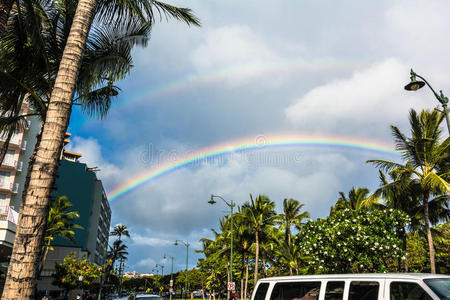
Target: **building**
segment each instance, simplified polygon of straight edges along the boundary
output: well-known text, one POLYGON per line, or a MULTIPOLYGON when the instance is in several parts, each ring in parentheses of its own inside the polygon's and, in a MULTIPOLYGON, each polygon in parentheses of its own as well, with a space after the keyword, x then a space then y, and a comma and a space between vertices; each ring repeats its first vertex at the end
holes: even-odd
MULTIPOLYGON (((48 257, 41 274, 42 279, 38 283, 38 290, 57 291, 57 287, 51 285, 52 279, 51 275, 54 273, 56 263, 60 263, 66 255, 72 252, 76 253, 78 257, 86 256, 92 262, 102 266, 106 261, 106 254, 110 229, 111 211, 108 200, 101 181, 97 177, 95 168, 90 168, 84 163, 77 161, 83 155, 70 151, 64 150, 58 171, 58 175, 55 182, 56 188, 55 196, 66 196, 72 204, 72 210, 78 212, 80 216, 75 222, 83 227, 83 229, 74 229, 75 233, 75 243, 61 237, 56 237, 52 243, 54 250, 48 253, 48 257)), ((70 133, 65 138, 65 145, 69 142, 70 133)))
MULTIPOLYGON (((0 167, 0 286, 3 287, 15 234, 21 197, 23 190, 30 158, 33 152, 41 126, 41 122, 38 116, 31 116, 26 118, 26 121, 22 129, 15 132, 12 136, 3 162, 0 167)), ((25 101, 21 110, 21 114, 30 114, 30 109, 25 101)), ((0 135, 0 147, 4 144, 6 139, 7 133, 0 135)))

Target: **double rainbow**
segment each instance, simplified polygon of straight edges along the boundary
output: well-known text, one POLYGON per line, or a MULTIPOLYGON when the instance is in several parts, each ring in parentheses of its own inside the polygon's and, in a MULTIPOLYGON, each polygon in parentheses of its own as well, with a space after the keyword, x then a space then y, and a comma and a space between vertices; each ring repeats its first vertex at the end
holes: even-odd
POLYGON ((382 158, 388 156, 399 157, 398 152, 394 151, 393 145, 379 141, 373 140, 349 137, 299 135, 277 134, 273 136, 261 136, 225 142, 201 149, 184 155, 150 168, 124 184, 113 189, 108 195, 109 200, 111 203, 116 201, 125 195, 158 178, 180 169, 205 161, 239 152, 255 151, 274 148, 289 147, 324 148, 335 150, 352 151, 374 154, 376 158, 382 158))

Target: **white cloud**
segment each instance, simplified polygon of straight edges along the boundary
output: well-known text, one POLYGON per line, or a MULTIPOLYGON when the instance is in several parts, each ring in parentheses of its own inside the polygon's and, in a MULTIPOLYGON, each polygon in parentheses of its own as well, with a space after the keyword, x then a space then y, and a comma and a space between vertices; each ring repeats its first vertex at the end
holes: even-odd
POLYGON ((132 239, 133 243, 137 245, 144 245, 153 247, 166 246, 171 245, 175 242, 172 240, 168 240, 155 237, 151 237, 145 236, 138 234, 133 234, 132 239))
POLYGON ((355 72, 350 78, 338 79, 321 86, 314 88, 298 99, 285 110, 286 118, 298 128, 304 131, 313 131, 345 133, 349 135, 376 136, 385 136, 388 132, 388 125, 397 122, 405 123, 407 112, 410 107, 421 107, 422 103, 418 95, 410 92, 404 91, 403 87, 408 79, 409 69, 393 58, 382 62, 378 63, 362 71, 355 72))
POLYGON ((97 140, 93 138, 85 138, 74 136, 71 141, 66 148, 69 150, 79 153, 83 155, 80 159, 80 162, 86 163, 89 168, 97 167, 101 170, 97 172, 99 178, 103 181, 105 185, 112 185, 118 182, 119 176, 121 170, 115 165, 109 162, 104 158, 102 154, 101 147, 97 140))
POLYGON ((154 260, 151 258, 146 258, 141 260, 140 260, 134 265, 137 267, 154 268, 156 264, 155 260, 154 260))
POLYGON ((222 72, 229 80, 234 82, 255 76, 263 69, 265 64, 279 60, 274 51, 267 45, 263 38, 259 37, 250 27, 243 25, 232 25, 211 29, 207 29, 204 35, 204 42, 191 53, 191 60, 195 68, 201 73, 215 72, 214 73, 222 72))

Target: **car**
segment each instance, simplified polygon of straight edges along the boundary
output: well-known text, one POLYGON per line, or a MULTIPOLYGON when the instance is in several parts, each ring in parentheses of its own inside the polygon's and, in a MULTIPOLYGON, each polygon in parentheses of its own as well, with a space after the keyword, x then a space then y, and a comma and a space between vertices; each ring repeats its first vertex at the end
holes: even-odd
POLYGON ((164 300, 164 298, 158 295, 152 294, 138 294, 134 296, 134 299, 137 300, 164 300))
POLYGON ((289 300, 298 299, 318 300, 319 299, 341 299, 345 300, 352 299, 377 300, 400 300, 409 299, 432 300, 450 299, 450 276, 434 274, 404 273, 383 274, 346 274, 324 275, 292 276, 265 278, 259 280, 255 289, 252 295, 252 300, 277 299, 289 300))

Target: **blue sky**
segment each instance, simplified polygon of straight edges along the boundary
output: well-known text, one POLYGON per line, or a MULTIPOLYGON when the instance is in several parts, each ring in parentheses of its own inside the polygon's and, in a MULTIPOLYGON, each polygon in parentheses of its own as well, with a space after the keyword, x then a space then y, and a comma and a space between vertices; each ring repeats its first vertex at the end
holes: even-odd
MULTIPOLYGON (((69 129, 73 135, 71 148, 84 154, 82 161, 100 168, 99 175, 108 191, 175 154, 180 154, 243 137, 249 138, 288 132, 310 135, 345 136, 391 143, 389 125, 394 124, 407 131, 408 109, 433 109, 438 104, 427 89, 412 94, 402 89, 408 81, 410 68, 427 77, 437 89, 449 91, 448 76, 450 38, 447 33, 450 23, 446 15, 450 8, 449 1, 368 1, 220 0, 210 1, 193 0, 189 1, 166 1, 174 5, 191 7, 201 20, 203 27, 197 28, 170 20, 155 23, 148 48, 133 51, 134 69, 119 85, 122 90, 108 117, 101 121, 90 120, 75 109, 69 129), (145 159, 150 148, 153 154, 152 159, 145 159)), ((369 154, 329 149, 278 148, 264 151, 249 160, 250 153, 230 156, 218 164, 207 163, 179 170, 143 186, 114 203, 112 225, 124 222, 130 229, 128 271, 152 272, 156 264, 165 263, 165 272, 170 269, 169 261, 162 261, 163 254, 175 256, 174 270, 185 268, 185 248, 172 245, 176 239, 190 241, 192 250, 199 249, 199 238, 211 236, 210 228, 217 228, 219 218, 227 213, 226 205, 207 206, 209 195, 215 193, 241 204, 249 199, 249 194, 265 194, 275 201, 280 210, 283 198, 294 198, 302 202, 313 217, 325 217, 341 191, 348 192, 353 186, 375 188, 378 183, 377 170, 364 162, 368 159, 379 158, 369 154), (277 163, 269 162, 273 158, 302 157, 293 164, 287 159, 277 163)), ((199 256, 191 250, 189 264, 193 266, 199 256)))

